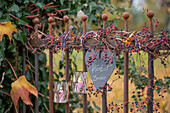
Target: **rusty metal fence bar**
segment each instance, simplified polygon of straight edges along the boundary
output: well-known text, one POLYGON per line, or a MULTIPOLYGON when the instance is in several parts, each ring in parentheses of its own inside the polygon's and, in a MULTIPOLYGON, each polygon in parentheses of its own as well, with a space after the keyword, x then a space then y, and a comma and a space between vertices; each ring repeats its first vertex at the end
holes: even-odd
MULTIPOLYGON (((83 113, 87 113, 87 94, 83 94, 83 113)), ((83 34, 86 34, 86 21, 88 17, 85 15, 82 16, 83 24, 83 34)), ((87 51, 86 49, 83 49, 83 71, 86 72, 87 72, 87 69, 85 61, 85 55, 87 51)))
MULTIPOLYGON (((35 64, 35 86, 37 90, 39 89, 38 86, 38 77, 39 79, 38 75, 39 77, 38 68, 39 70, 38 65, 38 54, 36 50, 35 53, 35 57, 34 58, 35 62, 34 60, 35 64)), ((37 41, 38 43, 38 34, 37 30, 38 32, 38 27, 39 19, 37 18, 36 17, 33 21, 34 25, 35 35, 35 45, 37 41)), ((39 113, 39 107, 38 98, 36 98, 35 101, 35 113, 39 113)), ((37 48, 37 45, 36 46, 37 48)))
MULTIPOLYGON (((107 113, 107 87, 104 88, 104 92, 102 93, 102 113, 107 113)), ((106 29, 106 22, 108 18, 108 15, 107 14, 104 14, 102 15, 102 20, 103 20, 103 33, 104 33, 104 31, 106 29)), ((106 83, 105 86, 107 85, 107 81, 106 83)), ((103 34, 103 35, 105 35, 103 34)))
MULTIPOLYGON (((49 49, 49 113, 53 113, 53 51, 52 53, 51 49, 49 49)), ((49 25, 49 31, 50 37, 52 34, 52 22, 54 22, 54 18, 53 17, 49 17, 48 19, 49 25)))
MULTIPOLYGON (((150 97, 147 104, 147 113, 153 113, 153 92, 152 87, 153 89, 154 74, 154 59, 153 61, 154 57, 153 54, 149 53, 148 54, 148 85, 147 96, 150 97)), ((151 11, 148 11, 147 13, 147 17, 148 16, 150 20, 149 25, 149 29, 152 34, 151 37, 155 36, 154 35, 153 28, 152 18, 154 15, 155 14, 151 11)))
MULTIPOLYGON (((128 113, 128 90, 129 86, 128 83, 128 64, 129 56, 127 51, 125 49, 124 56, 124 113, 128 113)), ((124 28, 127 33, 128 31, 128 23, 129 13, 125 12, 124 14, 123 12, 123 17, 125 20, 125 24, 124 28)))
MULTIPOLYGON (((22 56, 23 60, 22 61, 22 67, 23 65, 22 69, 23 67, 22 71, 23 70, 22 74, 25 75, 25 47, 23 45, 22 52, 22 56)), ((23 101, 22 104, 22 113, 26 113, 26 105, 23 101)))
MULTIPOLYGON (((25 56, 26 49, 24 45, 22 47, 22 59, 23 57, 22 62, 22 72, 23 70, 22 75, 25 75, 26 73, 25 67, 26 65, 25 66, 26 62, 26 54, 25 56)), ((26 105, 23 101, 22 104, 22 113, 26 113, 26 105)), ((25 31, 25 26, 23 29, 24 33, 25 31)))
MULTIPOLYGON (((65 73, 66 81, 69 82, 69 49, 66 49, 65 52, 65 73)), ((68 16, 64 16, 64 19, 63 17, 65 24, 65 34, 69 33, 68 32, 68 25, 69 17, 68 16)), ((69 98, 68 96, 68 101, 65 105, 65 113, 69 113, 69 98)))

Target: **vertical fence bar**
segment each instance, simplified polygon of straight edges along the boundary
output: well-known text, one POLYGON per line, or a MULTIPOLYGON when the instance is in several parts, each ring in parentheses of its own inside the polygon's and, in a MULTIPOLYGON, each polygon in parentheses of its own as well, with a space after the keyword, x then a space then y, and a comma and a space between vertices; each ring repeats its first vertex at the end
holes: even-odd
MULTIPOLYGON (((153 113, 153 92, 152 87, 153 89, 154 74, 154 59, 153 61, 154 56, 150 53, 148 53, 148 86, 147 95, 149 98, 147 105, 147 113, 153 113)), ((147 13, 147 17, 148 16, 150 20, 149 27, 150 32, 152 33, 151 36, 152 38, 154 35, 153 28, 152 17, 154 16, 154 12, 152 11, 148 11, 147 13)), ((152 50, 149 51, 154 52, 152 50)))
MULTIPOLYGON (((35 63, 35 86, 38 91, 38 54, 36 50, 35 52, 35 59, 34 57, 35 61, 34 60, 35 63)), ((36 18, 33 20, 34 25, 35 24, 34 28, 35 32, 35 43, 39 42, 38 41, 38 31, 37 33, 39 20, 40 19, 36 18)), ((35 113, 39 113, 39 107, 38 98, 36 98, 35 101, 35 113)), ((36 47, 37 49, 37 46, 36 47)))
MULTIPOLYGON (((51 49, 49 49, 49 113, 53 113, 53 51, 52 53, 51 49)), ((52 34, 52 22, 54 22, 54 18, 53 17, 49 17, 48 19, 49 25, 49 31, 50 37, 52 34)))
MULTIPOLYGON (((104 91, 102 95, 102 113, 107 113, 107 88, 104 88, 104 91)), ((107 14, 103 14, 102 16, 103 24, 103 33, 104 31, 106 28, 106 20, 108 19, 108 15, 107 14)), ((107 85, 107 81, 106 84, 104 85, 107 85)), ((105 34, 103 34, 103 35, 104 35, 105 34)))
MULTIPOLYGON (((39 79, 38 74, 38 54, 39 53, 35 52, 35 86, 37 89, 38 92, 38 77, 39 79)), ((35 101, 35 113, 39 113, 39 107, 38 98, 36 98, 35 101)))
MULTIPOLYGON (((22 64, 23 68, 22 71, 23 69, 22 75, 26 76, 25 75, 25 46, 23 44, 22 55, 22 59, 23 57, 22 64)), ((23 101, 22 104, 22 113, 26 113, 26 105, 23 101)))
MULTIPOLYGON (((69 82, 69 49, 66 49, 65 52, 65 71, 66 81, 69 82)), ((65 22, 65 36, 68 32, 68 25, 69 17, 68 16, 64 16, 63 18, 65 22)), ((65 105, 65 113, 69 113, 69 98, 68 96, 68 101, 65 105)))
MULTIPOLYGON (((128 60, 129 58, 128 53, 126 50, 124 53, 124 113, 128 113, 128 60)), ((129 13, 128 12, 124 12, 123 15, 124 20, 125 18, 125 30, 127 33, 128 29, 128 20, 127 20, 129 17, 129 13)))
MULTIPOLYGON (((22 63, 22 67, 23 65, 22 70, 23 70, 22 75, 25 75, 26 71, 25 73, 25 45, 23 45, 22 52, 22 59, 23 57, 22 63)), ((26 113, 26 105, 23 101, 22 104, 22 113, 26 113)), ((23 31, 25 32, 25 27, 23 27, 23 31)))
MULTIPOLYGON (((87 94, 83 94, 83 113, 87 113, 87 94)), ((86 32, 86 21, 88 17, 86 16, 88 15, 84 15, 81 17, 83 21, 83 33, 85 36, 86 32)), ((87 69, 85 61, 85 55, 87 50, 84 48, 83 51, 83 71, 86 72, 87 72, 87 69)))

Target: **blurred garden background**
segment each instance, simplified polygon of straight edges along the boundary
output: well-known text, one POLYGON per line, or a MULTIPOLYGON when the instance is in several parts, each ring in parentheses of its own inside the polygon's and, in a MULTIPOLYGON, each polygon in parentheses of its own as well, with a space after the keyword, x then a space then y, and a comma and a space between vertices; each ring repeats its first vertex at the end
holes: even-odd
MULTIPOLYGON (((84 14, 88 16, 87 27, 88 31, 93 30, 95 31, 102 27, 101 23, 102 23, 101 15, 104 13, 108 14, 108 18, 107 25, 111 23, 118 27, 119 31, 124 29, 124 20, 122 17, 123 12, 129 12, 130 16, 129 20, 129 31, 139 31, 144 25, 148 26, 149 20, 145 13, 148 10, 152 10, 154 13, 154 19, 159 21, 157 28, 154 22, 154 31, 155 35, 161 32, 161 29, 164 25, 170 32, 170 0, 101 0, 0 0, 0 22, 11 21, 14 25, 19 31, 19 33, 13 33, 13 40, 10 42, 6 35, 3 36, 2 42, 0 42, 0 80, 2 77, 4 71, 5 73, 5 77, 3 83, 0 85, 4 86, 0 90, 2 90, 9 93, 11 89, 11 83, 15 80, 12 71, 5 61, 4 59, 7 57, 14 67, 16 72, 17 72, 18 76, 22 75, 22 48, 24 48, 27 41, 27 38, 31 36, 27 31, 32 32, 32 31, 24 26, 26 24, 33 26, 32 19, 34 18, 25 18, 29 15, 32 15, 31 11, 40 6, 39 13, 39 17, 41 21, 41 25, 44 26, 42 30, 46 35, 49 31, 47 21, 48 17, 46 12, 50 12, 55 9, 59 10, 69 8, 70 10, 63 11, 59 11, 57 15, 55 20, 57 24, 54 34, 59 35, 64 32, 64 21, 56 18, 63 18, 64 14, 70 16, 69 25, 75 25, 74 32, 75 34, 83 31, 81 17, 84 14), (53 1, 53 4, 58 5, 58 7, 44 9, 41 7, 53 1), (20 19, 20 21, 10 16, 10 14, 14 15, 20 19), (35 4, 33 7, 30 5, 35 4)), ((133 54, 133 56, 130 56, 130 63, 133 64, 130 68, 129 72, 129 102, 133 102, 140 98, 137 93, 138 91, 141 92, 143 87, 147 85, 147 53, 141 52, 140 59, 137 54, 133 54), (140 69, 140 60, 141 56, 144 60, 145 67, 140 69), (135 67, 133 66, 135 61, 135 67)), ((48 113, 44 105, 48 106, 48 86, 49 64, 49 52, 46 48, 43 52, 39 52, 39 92, 45 96, 39 98, 40 110, 41 113, 48 113)), ((116 71, 122 66, 120 64, 115 70, 111 76, 108 82, 110 85, 113 81, 112 88, 114 89, 108 93, 107 102, 108 104, 113 102, 119 105, 123 103, 123 72, 119 75, 115 75, 116 71), (121 77, 119 79, 113 82, 119 76, 121 77)), ((166 69, 160 60, 155 60, 154 63, 155 84, 160 85, 161 81, 166 84, 170 84, 170 57, 168 57, 167 62, 166 69)), ((78 54, 75 50, 70 56, 70 82, 72 79, 73 71, 83 71, 83 54, 81 50, 78 54)), ((26 48, 26 65, 28 70, 26 70, 26 77, 28 81, 34 85, 34 55, 30 49, 26 48)), ((64 71, 64 66, 65 62, 61 62, 61 54, 60 52, 54 55, 54 81, 63 80, 65 76, 64 71), (63 78, 59 79, 58 74, 63 78)), ((160 101, 160 106, 159 113, 170 113, 170 90, 167 88, 167 92, 163 94, 164 98, 158 95, 157 91, 155 91, 154 96, 155 101, 160 101)), ((71 81, 70 84, 70 112, 78 113, 82 113, 82 99, 82 95, 74 94, 71 91, 71 81)), ((88 113, 100 113, 102 105, 102 99, 100 93, 97 98, 96 96, 88 97, 88 113)), ((0 113, 9 112, 9 113, 13 112, 15 108, 14 108, 12 100, 6 95, 0 92, 0 113)), ((54 109, 55 113, 65 113, 64 104, 55 104, 54 109)), ((123 66, 123 54, 121 54, 118 59, 123 66)), ((88 73, 88 87, 92 81, 88 73)), ((21 113, 22 111, 22 102, 20 99, 20 103, 19 107, 21 113)), ((30 95, 31 100, 34 103, 35 98, 30 95)), ((31 113, 31 111, 27 105, 27 111, 31 113)), ((122 113, 124 109, 120 109, 120 113, 122 113)), ((129 108, 133 106, 130 104, 129 108)), ((118 113, 115 110, 114 113, 118 113)))

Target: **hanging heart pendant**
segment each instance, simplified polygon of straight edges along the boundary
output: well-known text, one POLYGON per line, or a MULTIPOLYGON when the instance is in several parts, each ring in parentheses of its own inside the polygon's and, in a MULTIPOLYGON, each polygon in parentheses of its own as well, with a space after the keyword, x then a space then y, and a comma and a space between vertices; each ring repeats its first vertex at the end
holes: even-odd
POLYGON ((116 53, 112 52, 114 51, 105 50, 104 52, 100 52, 99 50, 90 49, 92 50, 87 51, 86 56, 85 54, 85 59, 86 65, 92 80, 94 85, 96 88, 97 89, 102 88, 106 83, 110 77, 113 72, 115 68, 116 62, 116 53))

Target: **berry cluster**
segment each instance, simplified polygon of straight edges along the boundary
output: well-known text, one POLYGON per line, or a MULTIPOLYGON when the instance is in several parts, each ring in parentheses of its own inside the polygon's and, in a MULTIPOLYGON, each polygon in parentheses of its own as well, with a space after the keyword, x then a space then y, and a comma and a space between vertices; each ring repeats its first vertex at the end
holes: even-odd
POLYGON ((93 83, 89 83, 92 85, 85 90, 88 90, 89 92, 88 94, 90 98, 93 94, 96 98, 98 94, 102 94, 108 92, 108 91, 112 91, 112 87, 108 84, 106 85, 102 88, 96 89, 93 83))
POLYGON ((87 66, 93 65, 92 64, 97 57, 102 59, 106 64, 107 65, 108 64, 112 64, 114 61, 116 56, 113 51, 109 50, 111 51, 109 51, 105 49, 102 51, 98 51, 100 50, 93 49, 93 51, 89 50, 87 51, 90 53, 87 61, 87 66))
MULTIPOLYGON (((140 92, 138 93, 138 97, 140 97, 137 102, 137 98, 135 102, 129 102, 127 103, 131 103, 133 107, 131 109, 130 107, 130 112, 140 111, 141 112, 146 112, 146 107, 148 103, 148 100, 152 100, 153 106, 153 111, 157 112, 155 113, 160 113, 159 111, 160 107, 160 103, 155 101, 154 99, 151 99, 151 97, 146 95, 145 97, 144 93, 146 89, 148 90, 150 88, 153 90, 155 90, 159 88, 160 90, 161 88, 161 93, 160 91, 159 96, 163 97, 161 98, 165 97, 163 95, 163 93, 165 93, 167 88, 169 88, 169 85, 162 84, 162 86, 158 86, 156 85, 153 87, 152 88, 150 87, 146 86, 141 92, 143 93, 140 95, 139 96, 140 92), (141 98, 142 97, 144 98, 142 102, 141 98)), ((124 105, 128 104, 126 103, 124 103, 120 105, 116 104, 115 105, 113 101, 111 104, 108 104, 108 109, 111 113, 115 110, 118 112, 120 112, 120 109, 122 109, 124 105)))
POLYGON ((114 102, 112 102, 112 103, 108 105, 108 111, 112 113, 114 111, 120 112, 120 109, 123 109, 123 104, 119 105, 118 104, 114 104, 114 102))

